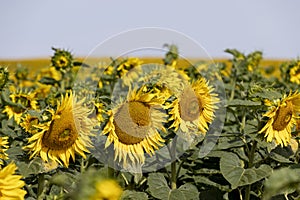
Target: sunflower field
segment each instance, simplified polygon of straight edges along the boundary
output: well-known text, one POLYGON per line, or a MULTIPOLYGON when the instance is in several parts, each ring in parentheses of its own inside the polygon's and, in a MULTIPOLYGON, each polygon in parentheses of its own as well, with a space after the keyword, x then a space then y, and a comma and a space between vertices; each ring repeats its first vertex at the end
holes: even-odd
POLYGON ((230 60, 221 61, 205 60, 191 61, 181 57, 177 45, 166 45, 165 54, 156 62, 137 57, 123 57, 111 58, 104 61, 75 58, 71 52, 63 49, 53 48, 53 54, 47 67, 42 66, 33 68, 20 65, 16 67, 0 65, 0 200, 17 199, 44 199, 48 200, 71 199, 79 200, 92 199, 113 200, 122 199, 171 199, 195 200, 200 199, 239 199, 243 200, 256 199, 300 199, 300 153, 299 148, 300 114, 300 60, 297 59, 283 62, 276 66, 262 66, 263 52, 255 51, 247 55, 235 49, 224 50, 231 56, 230 60))

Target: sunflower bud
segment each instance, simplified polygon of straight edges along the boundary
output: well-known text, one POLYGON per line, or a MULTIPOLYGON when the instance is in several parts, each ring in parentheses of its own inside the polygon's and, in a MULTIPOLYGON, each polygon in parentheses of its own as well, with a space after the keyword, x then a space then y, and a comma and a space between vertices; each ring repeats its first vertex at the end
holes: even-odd
POLYGON ((24 67, 18 67, 16 70, 15 76, 17 79, 18 80, 26 80, 29 72, 28 73, 28 69, 24 67))
POLYGON ((58 49, 54 48, 51 48, 55 51, 53 57, 52 55, 51 60, 52 66, 53 66, 58 70, 69 68, 73 67, 73 57, 71 53, 65 50, 58 49))
POLYGON ((0 90, 2 90, 2 89, 5 85, 7 83, 9 74, 6 68, 0 67, 0 90))

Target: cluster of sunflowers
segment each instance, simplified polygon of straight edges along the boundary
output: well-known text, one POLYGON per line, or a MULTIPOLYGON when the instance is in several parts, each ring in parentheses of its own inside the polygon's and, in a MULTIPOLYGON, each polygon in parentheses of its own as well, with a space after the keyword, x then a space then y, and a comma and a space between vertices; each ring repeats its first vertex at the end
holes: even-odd
POLYGON ((146 63, 141 59, 133 57, 126 58, 120 57, 107 62, 97 62, 93 60, 76 61, 70 51, 53 48, 54 54, 51 58, 51 66, 30 72, 24 67, 19 67, 13 72, 0 66, 0 178, 0 199, 93 199, 175 199, 179 197, 183 199, 215 198, 234 199, 239 198, 252 199, 269 198, 275 195, 284 195, 288 198, 295 198, 300 195, 299 190, 300 180, 292 177, 275 186, 270 183, 282 178, 280 170, 286 170, 292 174, 297 174, 299 166, 298 133, 300 129, 300 94, 297 87, 300 82, 300 60, 283 63, 280 67, 282 73, 281 78, 272 77, 267 79, 263 74, 272 73, 272 66, 260 68, 262 53, 258 51, 246 55, 236 50, 228 49, 227 52, 233 55, 230 65, 206 60, 197 62, 184 62, 189 64, 181 67, 177 46, 167 45, 169 49, 160 63, 146 63))

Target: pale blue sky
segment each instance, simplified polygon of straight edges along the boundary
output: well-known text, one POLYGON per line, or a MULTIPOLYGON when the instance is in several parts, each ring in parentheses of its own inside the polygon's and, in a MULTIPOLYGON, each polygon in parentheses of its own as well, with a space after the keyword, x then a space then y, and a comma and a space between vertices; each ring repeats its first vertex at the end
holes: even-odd
MULTIPOLYGON (((108 38, 121 32, 143 27, 160 27, 178 31, 192 38, 204 47, 211 57, 227 57, 224 48, 236 48, 246 53, 256 50, 264 51, 264 57, 271 58, 297 58, 300 54, 300 1, 290 0, 251 0, 247 1, 239 0, 175 1, 165 0, 141 1, 136 0, 120 1, 110 1, 90 0, 86 1, 68 0, 35 1, 31 0, 23 1, 12 0, 4 1, 0 1, 1 8, 0 17, 0 58, 17 58, 46 57, 52 55, 51 47, 65 48, 71 50, 75 56, 86 56, 100 43, 108 38)), ((197 56, 193 51, 186 50, 185 55, 197 56)), ((106 53, 113 53, 111 48, 106 53)))

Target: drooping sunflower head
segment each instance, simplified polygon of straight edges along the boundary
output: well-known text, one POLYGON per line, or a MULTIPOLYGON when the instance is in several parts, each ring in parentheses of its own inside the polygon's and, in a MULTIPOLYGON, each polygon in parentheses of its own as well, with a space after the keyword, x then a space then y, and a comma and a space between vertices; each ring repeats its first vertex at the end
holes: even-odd
POLYGON ((152 156, 164 140, 160 137, 159 131, 165 131, 163 123, 166 121, 166 115, 162 110, 163 98, 158 97, 158 95, 154 93, 149 93, 145 92, 145 88, 142 87, 141 89, 129 91, 126 101, 122 102, 109 112, 109 120, 105 127, 104 126, 103 134, 108 135, 106 143, 106 148, 112 143, 114 146, 115 160, 118 160, 124 168, 135 166, 141 166, 145 161, 144 153, 147 153, 152 156))
POLYGON ((264 133, 266 138, 267 142, 271 142, 275 139, 276 144, 280 144, 282 146, 286 146, 290 143, 291 137, 291 133, 292 129, 296 124, 296 120, 297 116, 300 111, 300 95, 297 91, 294 94, 290 93, 287 97, 286 95, 280 100, 276 100, 267 104, 269 107, 269 111, 263 115, 268 118, 267 122, 259 132, 260 133, 264 133))
POLYGON ((15 121, 19 124, 21 119, 22 114, 27 110, 36 110, 37 108, 37 102, 35 98, 36 93, 34 92, 29 91, 15 90, 10 95, 10 99, 13 104, 14 102, 14 105, 6 105, 4 111, 3 109, 3 113, 6 113, 10 119, 11 118, 14 117, 15 121))
POLYGON ((297 61, 293 64, 292 65, 290 69, 289 70, 290 82, 298 84, 300 84, 300 60, 297 61))
POLYGON ((3 87, 4 87, 8 80, 9 76, 9 74, 7 68, 5 68, 1 66, 0 67, 0 91, 1 91, 3 87))
POLYGON ((84 99, 80 101, 77 101, 76 95, 71 92, 61 97, 61 101, 58 101, 56 110, 49 110, 52 115, 51 119, 45 122, 33 126, 39 131, 33 131, 33 135, 28 140, 29 144, 24 148, 32 153, 30 157, 31 158, 38 154, 47 163, 49 159, 64 165, 68 168, 70 156, 75 160, 75 153, 77 153, 83 157, 86 158, 85 152, 89 152, 88 147, 92 147, 91 140, 90 141, 91 132, 96 124, 96 119, 90 118, 91 111, 83 105, 84 99))
POLYGON ((68 51, 60 49, 55 48, 51 48, 55 51, 53 56, 51 58, 51 62, 54 67, 59 70, 63 69, 70 68, 73 66, 73 58, 72 54, 68 51))
POLYGON ((25 182, 21 180, 22 176, 14 174, 17 169, 17 167, 14 163, 10 163, 9 165, 0 170, 0 199, 24 199, 26 192, 25 190, 21 189, 25 184, 25 182))
POLYGON ((8 148, 8 137, 6 136, 4 137, 0 137, 0 168, 1 170, 1 165, 3 165, 3 160, 9 159, 8 158, 8 156, 6 152, 8 148))
POLYGON ((207 131, 215 116, 214 113, 217 108, 218 108, 216 104, 219 102, 219 97, 218 99, 217 94, 213 93, 214 90, 204 78, 199 79, 190 85, 186 85, 182 92, 180 96, 170 104, 171 112, 170 110, 171 117, 168 119, 173 122, 170 128, 174 128, 176 131, 180 128, 182 132, 189 133, 196 132, 197 134, 200 132, 204 135, 207 131), (198 129, 200 131, 195 130, 198 129))

